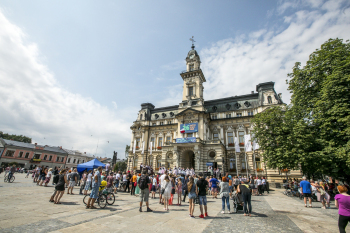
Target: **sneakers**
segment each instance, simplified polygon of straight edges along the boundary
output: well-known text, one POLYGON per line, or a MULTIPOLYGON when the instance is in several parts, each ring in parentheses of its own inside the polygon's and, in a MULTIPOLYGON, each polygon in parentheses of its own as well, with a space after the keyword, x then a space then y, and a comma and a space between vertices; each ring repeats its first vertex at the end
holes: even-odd
POLYGON ((208 217, 208 213, 205 213, 204 217, 208 217))
POLYGON ((204 218, 204 215, 202 214, 198 216, 200 217, 198 218, 204 218))
POLYGON ((142 208, 140 206, 139 211, 140 212, 142 212, 142 208))
POLYGON ((223 210, 222 209, 221 214, 225 214, 225 211, 223 210))
POLYGON ((147 208, 147 212, 152 212, 153 210, 149 208, 147 208))

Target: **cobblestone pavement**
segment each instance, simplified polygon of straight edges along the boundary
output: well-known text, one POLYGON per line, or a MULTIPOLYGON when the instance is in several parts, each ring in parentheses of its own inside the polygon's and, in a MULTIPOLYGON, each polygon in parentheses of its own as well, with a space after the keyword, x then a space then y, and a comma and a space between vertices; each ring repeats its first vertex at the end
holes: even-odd
MULTIPOLYGON (((195 208, 195 220, 188 217, 188 202, 180 206, 169 206, 170 212, 164 211, 163 206, 158 204, 159 199, 150 199, 150 207, 155 211, 150 213, 138 211, 140 198, 131 196, 126 193, 118 193, 115 204, 104 209, 99 209, 94 210, 86 209, 82 201, 83 196, 78 194, 78 186, 74 191, 75 195, 64 194, 61 200, 62 205, 55 205, 48 202, 50 196, 53 191, 53 186, 45 187, 39 187, 33 183, 31 178, 24 178, 26 174, 15 174, 16 178, 15 182, 11 184, 3 182, 4 172, 0 176, 0 232, 91 232, 210 232, 337 232, 337 211, 334 207, 329 210, 323 210, 320 203, 313 203, 313 208, 304 208, 302 201, 296 198, 287 197, 277 190, 268 195, 253 197, 252 203, 253 207, 253 217, 244 217, 242 210, 235 214, 221 214, 221 199, 208 199, 209 218, 200 219, 198 204, 195 208)), ((176 195, 173 203, 177 203, 176 195)))

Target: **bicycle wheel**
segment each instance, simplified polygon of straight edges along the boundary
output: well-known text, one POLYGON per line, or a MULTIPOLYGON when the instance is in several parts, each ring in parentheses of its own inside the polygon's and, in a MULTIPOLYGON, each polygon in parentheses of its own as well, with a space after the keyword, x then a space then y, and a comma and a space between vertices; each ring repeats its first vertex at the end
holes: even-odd
POLYGON ((107 193, 107 200, 106 200, 108 205, 113 205, 115 201, 115 197, 113 193, 109 193, 108 195, 107 193))
POLYGON ((83 199, 83 202, 86 206, 88 202, 88 200, 90 195, 85 195, 83 199))
POLYGON ((13 175, 9 181, 10 183, 14 182, 15 178, 13 175))
POLYGON ((98 205, 99 205, 101 209, 105 208, 107 204, 107 196, 105 194, 101 194, 100 196, 99 194, 98 201, 98 205))

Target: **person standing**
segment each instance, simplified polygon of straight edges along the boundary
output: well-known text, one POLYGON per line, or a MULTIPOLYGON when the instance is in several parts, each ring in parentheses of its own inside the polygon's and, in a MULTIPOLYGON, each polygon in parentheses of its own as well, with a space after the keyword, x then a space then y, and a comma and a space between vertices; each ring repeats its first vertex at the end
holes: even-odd
POLYGON ((217 180, 215 174, 211 180, 210 179, 211 187, 212 187, 211 190, 213 198, 213 199, 216 198, 217 200, 217 184, 219 181, 217 180))
POLYGON ((161 190, 164 206, 164 210, 169 211, 168 204, 169 206, 169 201, 171 194, 172 186, 170 181, 169 176, 166 175, 163 181, 161 181, 161 190))
POLYGON ((193 212, 194 212, 195 205, 196 191, 196 185, 194 183, 194 178, 191 176, 187 185, 189 194, 188 193, 189 203, 189 214, 191 218, 194 218, 193 212))
POLYGON ((152 198, 155 199, 155 195, 158 183, 157 185, 157 178, 154 176, 152 180, 152 190, 151 188, 152 194, 152 198))
POLYGON ((225 212, 225 203, 226 201, 227 208, 230 214, 230 207, 229 198, 230 196, 229 185, 225 176, 224 178, 223 176, 222 181, 220 184, 220 196, 222 200, 222 209, 221 213, 224 214, 225 212))
POLYGON ((182 180, 179 178, 177 179, 176 190, 178 198, 178 204, 176 205, 181 206, 181 202, 182 198, 181 200, 182 196, 181 198, 182 192, 182 180))
POLYGON ((138 180, 138 182, 137 184, 140 189, 140 207, 139 211, 142 212, 142 206, 143 200, 146 204, 147 208, 147 212, 152 212, 152 211, 149 207, 149 188, 151 184, 150 180, 147 174, 147 171, 145 170, 144 169, 141 176, 138 180))
POLYGON ((54 204, 61 204, 60 201, 65 191, 65 186, 68 182, 67 178, 65 174, 66 170, 64 169, 62 169, 59 174, 58 177, 58 181, 55 187, 55 191, 54 201, 52 197, 52 199, 54 202, 54 204))
POLYGON ((207 180, 202 176, 204 175, 200 173, 199 175, 199 179, 197 182, 196 187, 197 185, 196 189, 199 200, 200 210, 201 213, 199 217, 202 218, 206 217, 208 216, 207 209, 207 199, 206 194, 208 190, 209 184, 207 180), (203 212, 203 205, 204 207, 204 215, 203 212))
POLYGON ((113 176, 113 172, 110 172, 107 177, 106 182, 107 180, 107 188, 109 189, 113 188, 114 177, 113 176))
POLYGON ((67 194, 69 194, 74 195, 73 190, 75 185, 78 180, 78 178, 77 169, 74 169, 72 173, 70 173, 68 177, 69 177, 69 186, 67 190, 67 194))
POLYGON ((92 170, 88 170, 90 171, 88 172, 85 186, 84 191, 84 195, 87 195, 87 191, 90 189, 92 180, 92 170))
POLYGON ((242 196, 243 202, 244 202, 243 206, 244 212, 244 216, 247 216, 247 212, 248 213, 250 217, 251 215, 252 207, 251 203, 251 199, 252 191, 249 186, 248 183, 249 182, 245 182, 247 183, 241 184, 237 187, 237 192, 241 194, 242 196), (247 208, 248 205, 248 210, 247 208))
POLYGON ((135 195, 135 190, 137 183, 137 178, 136 171, 135 171, 131 179, 131 195, 135 195))
POLYGON ((101 179, 102 167, 98 167, 97 171, 95 173, 94 181, 92 186, 92 190, 89 198, 88 201, 86 208, 88 209, 88 208, 92 209, 96 209, 96 207, 94 207, 94 204, 98 196, 99 188, 101 184, 101 179))
POLYGON ((258 189, 258 195, 262 195, 262 191, 263 187, 262 182, 260 178, 261 177, 257 177, 256 182, 258 189))
POLYGON ((309 207, 312 208, 311 190, 311 185, 309 181, 307 181, 305 175, 302 179, 304 180, 300 182, 300 185, 301 195, 305 196, 304 197, 304 202, 306 208, 307 206, 307 197, 309 200, 309 207))
POLYGON ((350 195, 346 193, 348 192, 348 190, 345 185, 339 185, 337 187, 339 194, 336 195, 334 199, 335 199, 335 205, 338 209, 339 218, 338 221, 339 232, 341 233, 345 233, 346 232, 345 229, 347 225, 350 221, 350 195))
POLYGON ((47 173, 45 181, 45 187, 47 187, 49 182, 50 182, 50 180, 52 176, 52 170, 54 169, 50 168, 47 173))
POLYGON ((142 175, 140 174, 138 174, 137 178, 137 182, 136 180, 137 184, 135 188, 135 196, 140 194, 140 188, 138 184, 139 183, 139 179, 140 179, 142 175))
POLYGON ((130 171, 128 171, 125 177, 126 179, 126 186, 124 191, 125 193, 128 188, 128 194, 130 191, 130 185, 131 177, 132 177, 130 173, 130 171))
POLYGON ((160 197, 159 204, 163 204, 163 195, 161 190, 163 189, 161 187, 163 186, 162 182, 163 183, 165 179, 166 176, 167 178, 167 171, 165 171, 163 175, 161 175, 159 179, 160 193, 160 197))
POLYGON ((182 187, 184 198, 183 197, 183 202, 185 202, 186 196, 187 194, 188 196, 188 190, 187 185, 189 181, 189 177, 187 174, 186 176, 183 183, 182 187))
POLYGON ((106 175, 108 176, 110 172, 110 166, 111 166, 109 162, 106 164, 106 175))

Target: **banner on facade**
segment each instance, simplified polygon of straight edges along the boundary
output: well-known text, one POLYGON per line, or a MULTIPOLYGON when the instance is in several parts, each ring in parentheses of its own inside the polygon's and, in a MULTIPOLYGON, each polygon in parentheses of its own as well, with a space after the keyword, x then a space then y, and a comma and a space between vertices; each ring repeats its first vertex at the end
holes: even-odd
POLYGON ((260 148, 258 143, 257 142, 256 137, 255 139, 253 134, 252 138, 254 138, 253 145, 253 150, 258 150, 260 148))
POLYGON ((213 166, 213 163, 212 162, 208 162, 207 161, 206 166, 213 166))
POLYGON ((152 155, 152 150, 153 142, 151 140, 150 145, 150 155, 152 155))
POLYGON ((235 139, 235 150, 236 152, 240 152, 239 142, 237 137, 233 138, 235 139))
POLYGON ((142 154, 144 154, 144 148, 145 142, 143 140, 142 149, 142 154))
POLYGON ((251 138, 252 137, 248 134, 249 135, 244 135, 245 145, 245 152, 249 152, 252 151, 251 138))
POLYGON ((186 124, 180 124, 180 133, 191 133, 198 132, 198 123, 190 123, 186 124))
POLYGON ((191 143, 196 142, 196 138, 194 137, 190 137, 186 138, 178 138, 176 139, 176 143, 191 143))
POLYGON ((136 138, 134 141, 133 150, 133 154, 135 154, 136 146, 136 138))

